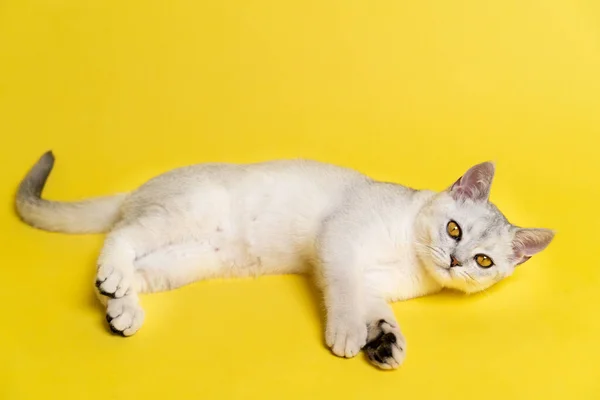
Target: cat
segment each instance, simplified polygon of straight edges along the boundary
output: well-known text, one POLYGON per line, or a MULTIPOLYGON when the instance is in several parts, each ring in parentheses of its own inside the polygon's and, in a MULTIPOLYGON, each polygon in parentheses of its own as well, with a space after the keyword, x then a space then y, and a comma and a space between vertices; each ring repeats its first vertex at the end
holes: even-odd
POLYGON ((106 317, 112 332, 129 337, 141 328, 145 314, 139 303, 138 294, 174 289, 201 279, 299 273, 311 274, 321 291, 326 309, 325 343, 336 356, 351 358, 363 350, 374 365, 383 369, 397 369, 406 357, 406 341, 389 303, 435 293, 445 288, 471 293, 484 290, 513 273, 515 267, 546 248, 555 236, 554 230, 539 228, 521 228, 511 224, 489 199, 496 164, 487 161, 473 166, 444 191, 417 190, 396 184, 376 181, 355 170, 311 160, 280 160, 249 164, 212 163, 180 167, 153 178, 132 192, 74 202, 49 201, 42 198, 42 192, 55 160, 51 151, 42 156, 21 182, 16 197, 16 211, 23 221, 42 230, 69 233, 108 233, 98 259, 95 287, 106 308, 106 317))

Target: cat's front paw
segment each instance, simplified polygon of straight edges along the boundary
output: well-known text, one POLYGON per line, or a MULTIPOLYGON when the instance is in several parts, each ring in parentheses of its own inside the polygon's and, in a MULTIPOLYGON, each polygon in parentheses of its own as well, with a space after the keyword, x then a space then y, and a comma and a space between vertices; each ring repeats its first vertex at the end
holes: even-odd
POLYGON ((129 293, 133 280, 133 276, 125 271, 106 264, 99 264, 95 284, 101 294, 110 298, 120 298, 129 293))
POLYGON ((406 341, 398 328, 384 320, 380 320, 370 326, 370 339, 363 349, 371 362, 378 367, 384 369, 395 369, 399 367, 404 360, 406 351, 406 341))
POLYGON ((351 322, 340 320, 335 320, 328 322, 326 332, 326 342, 334 354, 341 357, 351 358, 357 355, 366 342, 367 336, 367 328, 365 324, 357 321, 355 322, 351 322))

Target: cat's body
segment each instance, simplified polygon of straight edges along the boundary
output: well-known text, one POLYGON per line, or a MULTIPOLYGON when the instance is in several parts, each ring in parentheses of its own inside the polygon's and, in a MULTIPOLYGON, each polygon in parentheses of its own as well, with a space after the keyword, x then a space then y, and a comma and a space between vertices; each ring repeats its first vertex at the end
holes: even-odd
POLYGON ((473 167, 446 192, 416 191, 399 185, 375 181, 353 170, 313 161, 276 161, 246 165, 224 164, 203 164, 176 169, 152 179, 132 193, 74 203, 51 202, 41 199, 41 192, 53 165, 53 155, 46 153, 22 182, 17 199, 17 208, 21 217, 30 224, 47 230, 77 233, 109 231, 98 262, 97 287, 107 300, 107 317, 112 330, 127 336, 137 332, 144 320, 137 293, 167 290, 200 280, 215 277, 297 273, 311 273, 323 293, 327 312, 326 342, 338 356, 352 357, 364 348, 374 364, 382 368, 395 368, 402 362, 405 352, 405 343, 388 302, 430 294, 449 287, 469 292, 482 290, 511 273, 514 266, 546 247, 553 235, 551 231, 539 229, 520 229, 511 225, 487 199, 493 174, 493 164, 486 163, 473 167), (474 265, 485 252, 496 261, 491 268, 474 265), (470 243, 470 249, 459 249, 460 241, 470 243), (458 231, 450 229, 456 219, 458 231))
MULTIPOLYGON (((372 211, 364 217, 379 220, 380 226, 376 240, 385 249, 373 250, 382 254, 380 264, 389 266, 390 274, 409 272, 405 279, 389 280, 387 276, 375 284, 385 289, 387 299, 411 298, 441 288, 420 268, 409 236, 416 212, 433 193, 418 192, 396 185, 375 182, 354 171, 311 161, 274 161, 243 166, 227 164, 198 165, 177 169, 153 179, 126 198, 121 208, 126 224, 144 219, 151 225, 168 225, 168 230, 161 230, 159 242, 134 262, 140 270, 166 269, 161 275, 169 276, 165 266, 175 260, 190 266, 190 276, 165 280, 141 279, 140 283, 146 291, 158 291, 213 276, 256 276, 270 274, 311 273, 313 267, 319 267, 318 240, 323 233, 324 222, 339 210, 368 204, 372 211), (400 220, 387 218, 391 207, 405 209, 400 220), (391 282, 397 282, 395 286, 387 288, 391 282)), ((361 224, 366 227, 370 221, 348 221, 361 224)))

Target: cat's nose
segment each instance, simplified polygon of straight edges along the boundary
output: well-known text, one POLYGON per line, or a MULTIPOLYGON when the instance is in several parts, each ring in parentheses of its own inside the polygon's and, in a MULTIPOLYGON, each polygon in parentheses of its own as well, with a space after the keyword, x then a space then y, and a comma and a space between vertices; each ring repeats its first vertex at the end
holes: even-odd
POLYGON ((450 266, 453 267, 462 266, 462 265, 457 259, 454 255, 451 255, 451 262, 450 266))

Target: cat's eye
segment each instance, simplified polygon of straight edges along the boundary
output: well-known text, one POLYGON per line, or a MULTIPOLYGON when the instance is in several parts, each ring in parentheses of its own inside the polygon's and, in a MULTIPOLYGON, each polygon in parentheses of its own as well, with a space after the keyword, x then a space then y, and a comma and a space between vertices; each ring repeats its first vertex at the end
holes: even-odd
POLYGON ((489 268, 494 265, 493 260, 489 257, 483 254, 478 254, 475 256, 475 260, 480 267, 483 268, 489 268))
POLYGON ((447 225, 447 232, 449 236, 457 241, 461 239, 462 235, 462 231, 459 225, 454 221, 450 221, 447 225))

